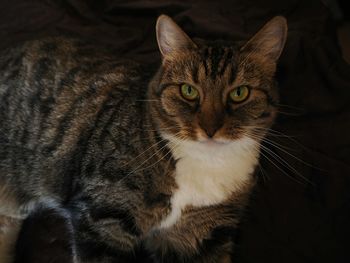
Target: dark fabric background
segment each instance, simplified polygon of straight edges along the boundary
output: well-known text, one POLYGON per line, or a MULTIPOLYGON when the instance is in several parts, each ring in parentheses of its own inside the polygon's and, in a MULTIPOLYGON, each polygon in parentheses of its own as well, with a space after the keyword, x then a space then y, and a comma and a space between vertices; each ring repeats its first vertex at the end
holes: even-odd
MULTIPOLYGON (((172 16, 191 36, 209 39, 246 40, 273 16, 281 14, 287 17, 289 26, 288 42, 280 60, 278 75, 280 81, 281 113, 273 129, 287 136, 273 136, 269 137, 283 146, 276 147, 266 144, 273 152, 279 154, 288 164, 265 153, 275 164, 262 157, 261 164, 260 181, 239 233, 235 262, 282 262, 286 263, 307 262, 350 262, 350 66, 343 60, 337 43, 335 27, 326 8, 317 0, 264 0, 215 0, 162 1, 140 0, 136 1, 88 0, 60 0, 54 1, 0 0, 0 49, 21 41, 47 35, 71 34, 113 47, 116 53, 147 63, 159 60, 154 29, 157 16, 162 13, 172 16)), ((33 216, 27 223, 22 235, 18 253, 45 255, 49 254, 59 262, 68 262, 62 251, 70 252, 62 245, 63 231, 51 231, 59 226, 63 230, 62 220, 52 219, 52 213, 48 217, 39 212, 37 222, 33 216), (28 242, 29 237, 39 237, 44 228, 46 234, 61 241, 50 246, 45 245, 46 239, 28 242), (36 242, 36 250, 23 249, 26 243, 32 245, 36 242), (65 248, 54 250, 55 244, 65 248)), ((29 263, 31 257, 24 256, 29 263)), ((41 262, 37 256, 36 263, 41 262)), ((47 258, 41 261, 48 262, 47 258)))

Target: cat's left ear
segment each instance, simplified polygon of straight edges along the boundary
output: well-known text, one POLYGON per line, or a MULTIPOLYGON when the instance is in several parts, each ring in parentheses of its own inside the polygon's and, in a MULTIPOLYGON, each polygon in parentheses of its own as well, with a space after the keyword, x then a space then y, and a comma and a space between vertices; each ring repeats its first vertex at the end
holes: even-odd
POLYGON ((169 17, 165 15, 161 15, 157 20, 156 29, 157 40, 160 51, 163 56, 167 56, 171 54, 175 51, 179 51, 187 49, 196 48, 195 44, 181 28, 169 17))
POLYGON ((287 26, 287 22, 285 18, 281 16, 277 16, 272 19, 261 29, 245 44, 241 50, 251 52, 258 53, 273 60, 275 62, 277 61, 281 54, 286 41, 288 28, 287 26))

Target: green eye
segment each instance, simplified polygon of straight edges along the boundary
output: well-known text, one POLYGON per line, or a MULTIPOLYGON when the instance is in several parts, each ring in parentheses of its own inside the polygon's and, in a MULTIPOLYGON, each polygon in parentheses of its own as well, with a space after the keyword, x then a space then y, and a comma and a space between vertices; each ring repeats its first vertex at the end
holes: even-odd
POLYGON ((199 93, 197 89, 187 84, 182 84, 180 90, 183 97, 187 100, 194 100, 198 98, 199 97, 199 93))
POLYGON ((250 91, 248 87, 249 86, 240 86, 231 91, 229 95, 233 102, 239 103, 242 102, 248 98, 250 91))

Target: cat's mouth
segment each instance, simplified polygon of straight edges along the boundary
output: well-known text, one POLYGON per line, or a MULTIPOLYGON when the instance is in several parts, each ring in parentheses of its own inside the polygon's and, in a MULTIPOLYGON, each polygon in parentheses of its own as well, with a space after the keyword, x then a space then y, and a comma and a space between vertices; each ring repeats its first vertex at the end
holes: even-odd
POLYGON ((203 145, 205 145, 211 147, 223 146, 229 144, 229 141, 220 139, 207 138, 205 139, 201 139, 197 141, 203 145))

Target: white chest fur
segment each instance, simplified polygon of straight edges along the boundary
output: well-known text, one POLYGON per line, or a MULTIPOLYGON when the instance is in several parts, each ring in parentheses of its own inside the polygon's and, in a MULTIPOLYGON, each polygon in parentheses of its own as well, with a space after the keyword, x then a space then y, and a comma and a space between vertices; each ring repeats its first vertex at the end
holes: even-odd
POLYGON ((193 141, 180 141, 173 137, 168 135, 162 135, 170 141, 171 146, 174 157, 177 159, 175 179, 178 187, 171 198, 171 212, 160 224, 159 228, 168 228, 175 224, 177 220, 181 217, 182 210, 187 206, 199 207, 217 204, 222 202, 229 198, 233 192, 237 191, 251 176, 258 161, 259 151, 257 142, 247 137, 231 142, 223 144, 210 144, 193 141))

